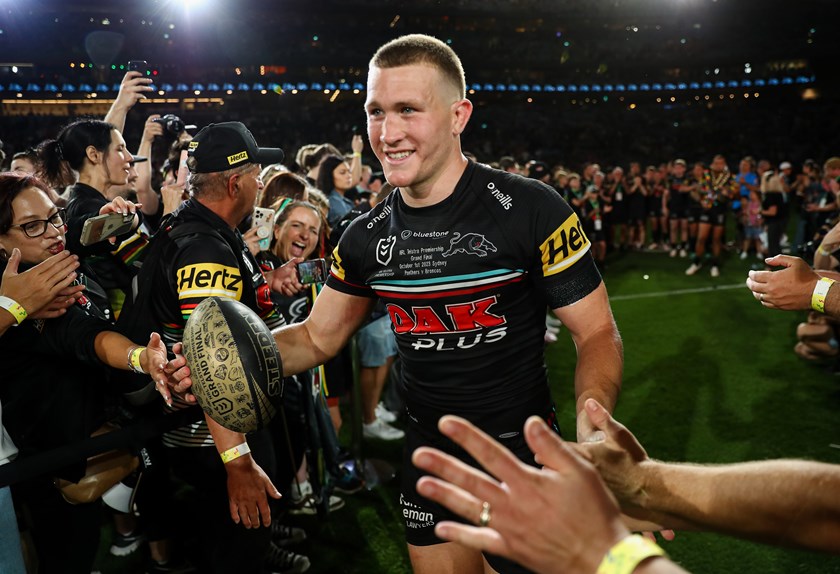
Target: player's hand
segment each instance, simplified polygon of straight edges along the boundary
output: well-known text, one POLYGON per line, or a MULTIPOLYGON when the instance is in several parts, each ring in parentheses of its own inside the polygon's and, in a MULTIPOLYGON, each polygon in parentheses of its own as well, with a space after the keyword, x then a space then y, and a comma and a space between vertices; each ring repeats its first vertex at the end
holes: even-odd
POLYGON ((617 504, 600 479, 594 467, 578 455, 537 417, 530 418, 525 425, 525 436, 530 449, 550 465, 542 469, 525 465, 506 449, 468 422, 457 417, 445 416, 439 422, 441 432, 463 448, 491 474, 485 473, 435 449, 421 446, 414 453, 412 459, 416 466, 441 478, 423 477, 417 483, 418 493, 445 506, 473 523, 479 523, 484 502, 489 503, 489 522, 483 527, 443 521, 435 527, 435 533, 441 538, 510 558, 536 571, 594 572, 608 549, 629 533, 620 520, 617 504))
POLYGON ((22 273, 18 273, 21 256, 19 249, 14 248, 7 261, 0 285, 0 295, 6 296, 14 300, 26 310, 29 317, 43 319, 56 317, 62 315, 70 305, 74 303, 78 294, 84 287, 71 285, 77 276, 76 270, 79 266, 78 257, 64 251, 50 257, 44 261, 22 273))
POLYGON ((272 291, 276 292, 289 297, 296 295, 304 289, 304 285, 300 283, 299 277, 297 271, 297 265, 305 260, 303 258, 295 257, 280 267, 272 271, 266 273, 266 278, 272 291))
POLYGON ((175 358, 167 362, 163 369, 164 381, 170 392, 179 396, 188 403, 195 404, 197 401, 196 397, 188 391, 192 385, 192 381, 190 377, 191 371, 183 354, 183 344, 180 342, 174 344, 172 350, 175 355, 175 358))
POLYGON ((674 540, 674 531, 666 529, 661 525, 665 517, 642 510, 645 495, 644 474, 644 466, 651 463, 646 451, 633 434, 623 425, 614 419, 606 409, 594 399, 587 399, 582 412, 601 436, 600 440, 588 441, 570 446, 594 464, 605 483, 616 497, 625 513, 622 517, 624 523, 630 530, 639 531, 655 542, 654 532, 658 531, 664 540, 674 540))
POLYGON ((269 478, 258 464, 253 459, 249 453, 226 464, 227 478, 227 484, 231 517, 236 524, 241 524, 246 528, 257 528, 261 525, 268 527, 271 522, 271 514, 267 495, 278 500, 281 496, 269 478))
POLYGON ((768 266, 784 268, 776 271, 749 271, 748 278, 746 282, 755 299, 759 300, 764 307, 782 310, 809 310, 811 306, 811 297, 816 284, 821 278, 802 258, 784 255, 777 255, 764 260, 768 266))

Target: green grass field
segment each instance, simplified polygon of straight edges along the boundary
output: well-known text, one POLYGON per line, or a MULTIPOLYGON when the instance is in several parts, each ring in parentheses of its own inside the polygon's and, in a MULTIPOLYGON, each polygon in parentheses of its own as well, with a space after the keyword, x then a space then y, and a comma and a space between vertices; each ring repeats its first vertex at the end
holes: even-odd
MULTIPOLYGON (((803 315, 766 310, 742 286, 748 269, 756 260, 724 259, 721 277, 712 280, 705 268, 692 278, 684 275, 688 260, 668 258, 664 253, 635 253, 611 257, 605 276, 615 316, 625 344, 625 368, 623 388, 615 416, 632 430, 653 457, 666 460, 717 463, 796 456, 840 464, 840 433, 840 381, 825 366, 803 362, 793 354, 794 330, 803 315), (717 287, 723 288, 691 293, 678 291, 717 287)), ((307 528, 310 538, 299 550, 311 557, 313 573, 402 573, 411 571, 404 545, 398 499, 400 444, 364 444, 364 456, 386 460, 397 468, 397 477, 388 484, 346 498, 348 505, 322 523, 312 519, 294 521, 307 528)), ((678 533, 675 541, 664 544, 671 557, 696 574, 738 572, 771 574, 840 572, 840 559, 812 553, 778 549, 712 534, 678 533)), ((570 339, 562 330, 560 340, 547 348, 552 388, 562 426, 568 434, 575 428, 572 377, 576 357, 570 339)), ((131 572, 134 560, 103 560, 102 572, 131 572)), ((110 530, 103 530, 103 549, 107 548, 110 530)))

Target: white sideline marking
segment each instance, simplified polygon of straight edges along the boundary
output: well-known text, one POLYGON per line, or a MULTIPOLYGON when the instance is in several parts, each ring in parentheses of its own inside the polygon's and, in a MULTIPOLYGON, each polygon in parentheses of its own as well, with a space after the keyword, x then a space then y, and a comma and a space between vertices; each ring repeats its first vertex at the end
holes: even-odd
POLYGON ((691 294, 734 289, 742 288, 746 288, 745 282, 742 283, 707 287, 686 289, 646 293, 632 294, 612 296, 608 297, 610 301, 617 301, 672 296, 676 295, 691 294))

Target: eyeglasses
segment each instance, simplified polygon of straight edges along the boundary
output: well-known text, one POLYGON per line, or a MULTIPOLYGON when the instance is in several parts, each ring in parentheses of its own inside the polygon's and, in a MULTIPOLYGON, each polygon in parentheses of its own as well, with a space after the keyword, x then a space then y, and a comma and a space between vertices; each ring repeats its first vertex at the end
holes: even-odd
POLYGON ((60 209, 46 220, 34 220, 21 224, 14 224, 9 227, 20 227, 26 235, 31 238, 35 238, 44 234, 47 230, 47 223, 53 225, 56 229, 61 230, 65 224, 65 209, 60 209))

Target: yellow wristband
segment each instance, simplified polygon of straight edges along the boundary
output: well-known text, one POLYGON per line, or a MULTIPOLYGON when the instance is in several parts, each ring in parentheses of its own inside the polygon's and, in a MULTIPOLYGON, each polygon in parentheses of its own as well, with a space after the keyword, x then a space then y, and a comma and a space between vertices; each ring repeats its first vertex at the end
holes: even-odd
POLYGON ((362 157, 362 153, 360 152, 353 152, 353 157, 362 157))
POLYGON ((16 322, 15 326, 20 324, 27 318, 28 314, 24 307, 14 300, 6 296, 0 296, 0 308, 4 309, 10 313, 14 318, 16 322))
POLYGON ((226 464, 240 457, 250 453, 251 451, 249 446, 246 442, 222 452, 220 456, 221 456, 223 463, 226 464))
POLYGON ((146 347, 134 347, 129 351, 128 358, 128 365, 130 369, 134 372, 138 374, 148 374, 143 369, 140 360, 140 356, 145 349, 146 351, 146 347))
POLYGON ((832 252, 828 251, 829 250, 824 249, 822 245, 818 246, 817 251, 820 255, 825 256, 831 256, 832 252))
POLYGON ((639 535, 629 535, 612 547, 605 555, 595 574, 631 574, 639 563, 648 558, 665 555, 664 551, 653 542, 639 535))
POLYGON ((834 280, 824 277, 819 280, 816 285, 812 294, 811 302, 811 306, 813 310, 821 313, 825 313, 825 300, 831 287, 835 282, 834 280))

